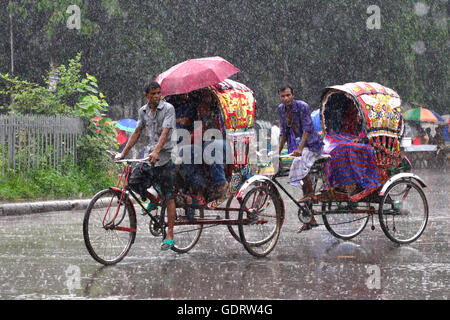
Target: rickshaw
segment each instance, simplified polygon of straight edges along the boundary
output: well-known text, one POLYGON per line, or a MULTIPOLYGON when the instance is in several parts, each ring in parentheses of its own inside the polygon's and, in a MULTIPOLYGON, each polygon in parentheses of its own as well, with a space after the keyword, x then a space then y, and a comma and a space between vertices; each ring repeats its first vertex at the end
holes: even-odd
MULTIPOLYGON (((214 98, 212 105, 219 114, 221 130, 229 145, 232 156, 232 163, 225 165, 229 188, 223 197, 209 202, 202 196, 193 194, 189 188, 190 183, 186 179, 181 166, 176 164, 177 178, 177 192, 175 196, 176 208, 176 216, 174 229, 175 243, 171 250, 180 253, 186 253, 196 245, 204 228, 220 225, 226 225, 234 238, 240 242, 249 253, 257 257, 264 257, 273 250, 278 240, 282 223, 284 218, 281 198, 277 190, 263 185, 239 193, 240 197, 235 197, 242 186, 255 172, 249 161, 255 139, 255 100, 252 91, 242 83, 227 79, 217 84, 203 88, 214 98)), ((157 202, 146 205, 128 186, 128 178, 130 174, 132 163, 145 161, 145 159, 119 160, 124 166, 117 185, 101 191, 95 195, 86 210, 83 225, 84 240, 88 251, 95 260, 106 265, 115 264, 124 258, 135 240, 137 228, 137 209, 144 216, 149 217, 149 230, 153 236, 165 238, 167 225, 166 208, 161 198, 157 184, 148 191, 157 197, 157 202)))
MULTIPOLYGON (((272 188, 280 188, 298 207, 298 218, 303 223, 310 223, 313 216, 321 216, 326 229, 335 237, 346 240, 354 238, 364 230, 371 218, 374 231, 373 218, 377 213, 380 225, 386 236, 395 243, 402 244, 411 243, 419 238, 424 231, 428 220, 428 203, 423 189, 427 186, 420 177, 411 172, 411 165, 407 158, 402 156, 399 145, 405 128, 401 114, 401 99, 395 91, 377 83, 358 82, 328 87, 323 91, 321 101, 322 128, 324 136, 325 145, 323 153, 310 170, 314 187, 314 195, 297 201, 277 179, 288 175, 282 166, 273 176, 255 176, 247 180, 242 190, 265 184, 272 188), (361 119, 361 128, 366 137, 366 142, 373 150, 373 156, 379 179, 379 185, 354 194, 338 191, 328 180, 326 168, 331 159, 330 152, 332 148, 330 137, 343 126, 342 104, 345 99, 355 105, 353 117, 361 119)), ((290 154, 280 157, 291 157, 290 154)))

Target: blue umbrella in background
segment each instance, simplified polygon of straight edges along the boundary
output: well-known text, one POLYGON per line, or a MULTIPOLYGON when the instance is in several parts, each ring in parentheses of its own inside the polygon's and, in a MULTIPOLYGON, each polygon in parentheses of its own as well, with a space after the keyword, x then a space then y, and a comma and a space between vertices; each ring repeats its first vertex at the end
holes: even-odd
POLYGON ((321 118, 320 109, 314 110, 311 114, 312 121, 315 129, 319 132, 320 131, 322 131, 321 124, 321 118))
POLYGON ((115 125, 120 129, 129 132, 134 132, 137 122, 136 120, 127 118, 128 119, 122 119, 118 121, 115 125))

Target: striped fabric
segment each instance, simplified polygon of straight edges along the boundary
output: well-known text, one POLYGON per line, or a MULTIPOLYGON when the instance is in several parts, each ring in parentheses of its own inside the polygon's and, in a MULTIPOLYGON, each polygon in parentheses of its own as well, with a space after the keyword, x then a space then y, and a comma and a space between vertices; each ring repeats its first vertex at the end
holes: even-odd
POLYGON ((380 188, 379 176, 374 158, 374 152, 371 146, 351 141, 357 137, 351 135, 339 133, 328 134, 324 139, 327 151, 332 156, 326 165, 325 170, 332 187, 358 184, 364 189, 380 188))

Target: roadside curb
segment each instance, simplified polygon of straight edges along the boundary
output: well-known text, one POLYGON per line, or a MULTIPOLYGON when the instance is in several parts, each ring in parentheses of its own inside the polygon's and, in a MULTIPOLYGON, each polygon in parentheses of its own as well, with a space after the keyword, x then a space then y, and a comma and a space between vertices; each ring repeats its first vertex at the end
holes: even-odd
POLYGON ((48 201, 29 203, 18 203, 4 204, 0 205, 0 216, 21 215, 40 213, 55 211, 63 211, 80 210, 84 210, 88 205, 91 200, 89 199, 87 200, 72 200, 52 201, 48 201))

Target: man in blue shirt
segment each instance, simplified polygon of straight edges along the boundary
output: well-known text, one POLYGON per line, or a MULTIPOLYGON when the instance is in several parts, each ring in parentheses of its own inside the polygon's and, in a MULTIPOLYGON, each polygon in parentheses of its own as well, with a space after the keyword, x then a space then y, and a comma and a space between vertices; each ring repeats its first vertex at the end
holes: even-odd
MULTIPOLYGON (((312 196, 314 192, 309 175, 309 170, 316 160, 320 157, 324 145, 323 140, 314 127, 311 116, 311 112, 308 104, 303 101, 294 99, 294 94, 293 89, 289 86, 284 86, 279 89, 279 97, 282 103, 278 107, 278 111, 280 122, 280 136, 279 152, 280 154, 286 142, 288 143, 288 153, 297 158, 293 162, 290 170, 289 179, 291 184, 296 185, 301 185, 304 197, 312 196)), ((310 224, 304 224, 299 230, 299 232, 309 229, 317 224, 314 217, 310 224)))

